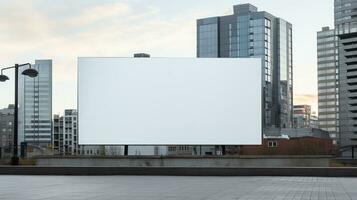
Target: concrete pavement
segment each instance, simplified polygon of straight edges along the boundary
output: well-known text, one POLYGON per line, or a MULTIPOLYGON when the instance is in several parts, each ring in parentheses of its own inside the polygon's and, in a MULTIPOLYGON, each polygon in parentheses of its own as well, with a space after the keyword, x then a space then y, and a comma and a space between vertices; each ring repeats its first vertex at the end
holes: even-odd
POLYGON ((312 177, 215 177, 163 176, 0 176, 0 199, 8 200, 27 199, 81 200, 89 199, 108 200, 116 199, 131 200, 168 200, 179 200, 183 199, 188 200, 238 200, 252 200, 279 199, 283 200, 302 199, 315 199, 323 200, 327 199, 344 200, 357 199, 357 178, 334 178, 312 177))

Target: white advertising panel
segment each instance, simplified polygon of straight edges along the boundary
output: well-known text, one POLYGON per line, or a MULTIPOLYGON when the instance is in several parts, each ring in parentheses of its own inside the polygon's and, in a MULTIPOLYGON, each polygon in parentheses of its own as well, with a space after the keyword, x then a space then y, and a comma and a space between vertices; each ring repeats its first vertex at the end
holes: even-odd
POLYGON ((234 58, 98 58, 84 57, 78 59, 78 122, 79 144, 96 145, 190 145, 256 145, 261 144, 262 132, 262 84, 261 59, 255 58, 238 59, 234 58))

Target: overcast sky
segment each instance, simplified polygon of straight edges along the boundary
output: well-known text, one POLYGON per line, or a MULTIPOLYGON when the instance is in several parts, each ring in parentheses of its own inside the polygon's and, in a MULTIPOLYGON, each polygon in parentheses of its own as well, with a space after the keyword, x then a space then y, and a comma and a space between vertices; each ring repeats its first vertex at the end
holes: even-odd
MULTIPOLYGON (((154 57, 196 57, 196 19, 213 16, 232 14, 233 10, 233 5, 248 2, 256 6, 261 10, 267 11, 292 23, 293 27, 294 83, 294 104, 308 104, 313 105, 313 109, 317 111, 317 94, 316 33, 322 26, 333 26, 333 0, 190 0, 63 0, 59 1, 47 0, 0 0, 0 67, 12 65, 16 62, 32 62, 36 59, 53 59, 53 113, 63 113, 64 108, 76 108, 76 64, 78 56, 108 56, 127 57, 136 52, 148 52, 154 57)), ((0 108, 4 107, 13 102, 13 81, 0 84, 0 108)), ((11 79, 13 74, 7 72, 11 79)))

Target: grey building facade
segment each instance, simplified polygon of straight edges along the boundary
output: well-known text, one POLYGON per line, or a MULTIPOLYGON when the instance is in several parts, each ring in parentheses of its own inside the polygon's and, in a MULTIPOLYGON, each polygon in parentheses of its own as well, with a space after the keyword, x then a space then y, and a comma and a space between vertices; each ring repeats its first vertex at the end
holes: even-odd
POLYGON ((83 155, 100 156, 105 155, 105 146, 80 145, 78 144, 79 139, 78 126, 78 113, 76 109, 64 109, 64 115, 61 116, 57 114, 53 116, 53 138, 52 145, 55 155, 69 156, 74 155, 83 155))
POLYGON ((62 155, 64 154, 63 147, 63 133, 62 135, 63 129, 63 116, 57 115, 57 114, 53 116, 53 135, 52 139, 53 138, 52 142, 53 142, 52 146, 55 153, 55 154, 62 155))
POLYGON ((294 123, 293 128, 310 128, 311 126, 311 106, 309 105, 294 105, 294 123))
POLYGON ((339 145, 340 138, 339 131, 339 80, 338 76, 339 72, 338 67, 338 40, 334 29, 330 29, 329 27, 323 27, 321 31, 317 32, 317 49, 318 91, 318 127, 321 129, 329 132, 334 144, 339 145))
MULTIPOLYGON (((335 29, 338 37, 339 81, 339 115, 340 137, 342 147, 347 147, 357 145, 357 0, 334 0, 335 24, 335 29)), ((349 156, 352 152, 347 150, 344 155, 349 156)), ((357 152, 357 148, 355 148, 354 152, 357 152)))
POLYGON ((80 150, 78 142, 77 123, 78 122, 77 115, 77 111, 74 109, 66 109, 64 112, 64 116, 54 115, 53 122, 53 149, 55 150, 56 154, 63 155, 78 155, 80 154, 80 150))
POLYGON ((242 4, 234 6, 234 14, 232 15, 206 18, 197 20, 197 57, 214 57, 239 58, 256 57, 262 59, 263 74, 262 75, 263 99, 263 127, 291 128, 293 124, 293 87, 292 83, 293 77, 292 33, 292 25, 288 22, 263 11, 258 12, 257 8, 250 4, 242 4))
POLYGON ((10 158, 12 154, 13 141, 14 129, 13 130, 14 124, 14 105, 10 105, 6 108, 2 109, 0 109, 0 158, 10 158))
MULTIPOLYGON (((19 130, 19 138, 18 143, 20 146, 22 142, 26 142, 29 145, 39 147, 50 147, 52 143, 52 60, 36 60, 32 67, 36 69, 39 72, 37 77, 33 78, 25 76, 19 76, 19 130)), ((20 72, 21 72, 27 68, 22 68, 20 72)))

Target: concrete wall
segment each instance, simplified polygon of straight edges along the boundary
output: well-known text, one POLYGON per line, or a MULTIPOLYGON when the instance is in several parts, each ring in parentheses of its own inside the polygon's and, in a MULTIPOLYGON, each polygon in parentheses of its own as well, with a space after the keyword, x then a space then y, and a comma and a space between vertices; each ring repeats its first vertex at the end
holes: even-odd
POLYGON ((262 168, 267 167, 328 167, 330 162, 330 156, 309 156, 311 157, 303 156, 291 156, 287 157, 281 156, 259 157, 255 156, 233 157, 152 157, 154 156, 146 157, 143 156, 139 157, 129 156, 131 157, 39 157, 35 158, 37 166, 75 167, 258 167, 262 168))

